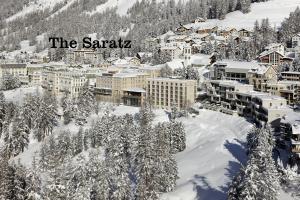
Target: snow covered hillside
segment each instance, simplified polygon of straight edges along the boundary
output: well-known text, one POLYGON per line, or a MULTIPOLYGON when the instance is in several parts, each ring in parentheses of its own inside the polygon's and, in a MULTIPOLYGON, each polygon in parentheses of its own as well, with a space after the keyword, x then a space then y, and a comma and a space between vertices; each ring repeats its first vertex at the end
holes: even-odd
MULTIPOLYGON (((102 12, 106 10, 106 9, 117 8, 117 13, 120 15, 126 15, 128 10, 129 9, 137 2, 142 0, 108 0, 106 3, 98 6, 96 8, 93 12, 90 12, 90 14, 93 14, 97 12, 102 12)), ((159 0, 156 2, 161 2, 165 1, 166 2, 168 0, 159 0)), ((181 2, 185 2, 189 0, 184 0, 181 2)), ((178 2, 180 0, 175 0, 175 2, 178 2)))
POLYGON ((23 17, 25 15, 30 13, 34 11, 42 10, 47 8, 51 9, 58 3, 60 3, 66 0, 38 0, 34 2, 33 1, 27 6, 24 7, 23 10, 8 18, 7 21, 11 21, 19 17, 23 17))
POLYGON ((266 2, 254 3, 251 6, 251 12, 244 14, 240 11, 237 11, 227 14, 224 20, 212 19, 214 20, 208 20, 205 24, 201 23, 203 27, 204 24, 213 25, 224 28, 229 27, 234 27, 238 29, 243 28, 248 28, 252 29, 255 21, 257 20, 260 22, 262 19, 269 18, 270 24, 275 27, 278 27, 284 19, 288 17, 290 13, 294 11, 300 4, 300 0, 271 0, 266 2))
POLYGON ((252 125, 244 119, 239 117, 235 117, 216 112, 205 110, 201 110, 200 115, 195 118, 181 119, 185 126, 187 135, 187 146, 186 150, 176 155, 176 159, 178 163, 180 179, 177 182, 177 186, 174 192, 163 195, 162 199, 167 200, 221 200, 226 199, 227 186, 226 185, 240 168, 240 163, 245 163, 247 158, 243 147, 248 130, 251 130, 252 125))

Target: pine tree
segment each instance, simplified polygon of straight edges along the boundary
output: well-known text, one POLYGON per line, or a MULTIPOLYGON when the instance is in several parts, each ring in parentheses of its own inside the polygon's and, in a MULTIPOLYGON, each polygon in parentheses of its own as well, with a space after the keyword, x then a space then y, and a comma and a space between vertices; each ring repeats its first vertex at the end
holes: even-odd
POLYGON ((84 150, 83 142, 84 132, 82 127, 81 126, 77 134, 75 140, 75 145, 74 143, 75 152, 74 150, 75 155, 76 155, 80 153, 84 150))
POLYGON ((45 137, 51 134, 54 127, 57 123, 57 103, 55 98, 51 93, 47 92, 46 91, 42 99, 41 106, 39 112, 39 116, 37 122, 37 128, 35 131, 35 137, 40 141, 44 140, 45 137))
POLYGON ((8 153, 9 157, 17 156, 18 155, 22 152, 28 147, 29 139, 29 129, 25 123, 25 119, 23 117, 22 111, 21 113, 17 115, 13 121, 12 130, 12 132, 8 139, 8 140, 5 145, 5 151, 8 153))
POLYGON ((5 121, 5 110, 6 104, 5 97, 2 91, 0 91, 0 138, 1 138, 3 130, 3 128, 5 121))
POLYGON ((86 120, 87 118, 95 108, 96 102, 94 95, 90 87, 89 86, 89 82, 87 81, 83 86, 80 91, 77 102, 78 111, 77 113, 76 122, 78 125, 82 125, 86 123, 87 122, 86 120))

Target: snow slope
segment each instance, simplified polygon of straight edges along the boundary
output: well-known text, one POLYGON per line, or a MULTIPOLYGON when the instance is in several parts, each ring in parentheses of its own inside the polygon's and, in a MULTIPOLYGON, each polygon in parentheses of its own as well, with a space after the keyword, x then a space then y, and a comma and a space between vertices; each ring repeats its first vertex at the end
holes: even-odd
POLYGON ((300 0, 271 0, 266 2, 254 3, 251 6, 251 12, 244 14, 239 11, 237 11, 227 14, 225 20, 208 20, 208 24, 209 23, 216 25, 220 27, 232 27, 239 28, 253 28, 254 23, 256 20, 260 21, 265 18, 269 18, 270 24, 277 27, 280 25, 283 20, 289 16, 290 12, 293 12, 300 4, 300 0))
MULTIPOLYGON (((142 0, 108 0, 107 2, 101 5, 97 6, 95 10, 89 13, 90 14, 92 15, 98 12, 104 12, 106 9, 117 8, 117 13, 120 15, 126 15, 128 10, 129 9, 137 2, 142 0)), ((159 0, 156 2, 161 2, 166 1, 168 0, 159 0)), ((185 2, 189 0, 184 0, 181 2, 185 2)), ((175 2, 178 2, 180 0, 175 0, 175 2)))
POLYGON ((174 192, 163 195, 161 199, 166 200, 225 200, 226 198, 227 186, 226 185, 240 168, 240 163, 246 163, 246 155, 243 145, 248 131, 252 126, 251 124, 241 117, 235 117, 216 112, 205 110, 201 110, 200 115, 195 118, 181 119, 185 126, 187 134, 187 149, 175 156, 178 163, 180 179, 177 182, 177 186, 174 192))
POLYGON ((19 17, 21 17, 25 16, 25 15, 38 10, 42 10, 47 8, 52 9, 56 4, 65 1, 63 0, 37 0, 36 3, 31 2, 29 5, 24 7, 23 10, 8 18, 7 17, 7 22, 8 22, 15 19, 19 17))

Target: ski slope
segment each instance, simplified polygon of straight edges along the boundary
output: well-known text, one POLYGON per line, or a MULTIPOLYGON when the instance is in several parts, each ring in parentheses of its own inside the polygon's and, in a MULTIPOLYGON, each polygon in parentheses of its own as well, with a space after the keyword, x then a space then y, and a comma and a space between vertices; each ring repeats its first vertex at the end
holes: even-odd
POLYGON ((278 27, 284 19, 288 17, 290 13, 294 11, 300 4, 300 0, 271 0, 266 2, 254 3, 251 6, 251 12, 244 14, 239 11, 237 11, 227 14, 224 20, 208 20, 208 22, 224 28, 228 27, 243 28, 253 28, 254 23, 256 20, 260 21, 265 18, 269 18, 270 24, 274 27, 278 27))

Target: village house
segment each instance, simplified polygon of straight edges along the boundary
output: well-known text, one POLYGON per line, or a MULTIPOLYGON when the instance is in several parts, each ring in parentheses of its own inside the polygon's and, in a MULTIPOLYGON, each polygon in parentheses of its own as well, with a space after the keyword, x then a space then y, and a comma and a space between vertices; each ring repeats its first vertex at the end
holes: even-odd
POLYGON ((187 35, 191 33, 192 33, 192 28, 189 27, 185 25, 180 25, 175 31, 176 34, 183 35, 187 35))
POLYGON ((262 64, 260 64, 256 67, 258 68, 251 68, 253 69, 249 70, 248 75, 249 84, 253 85, 254 86, 254 90, 262 92, 268 92, 268 87, 267 87, 269 83, 276 83, 278 78, 277 75, 277 73, 273 67, 273 66, 262 64))
POLYGON ((238 33, 240 37, 251 37, 253 35, 253 31, 251 30, 245 29, 247 28, 243 28, 239 30, 238 33))
POLYGON ((276 70, 277 72, 278 70, 278 68, 279 64, 283 62, 284 54, 282 54, 279 52, 275 50, 271 49, 272 50, 267 50, 263 52, 259 55, 258 60, 262 63, 264 63, 272 65, 275 67, 277 67, 276 70))

